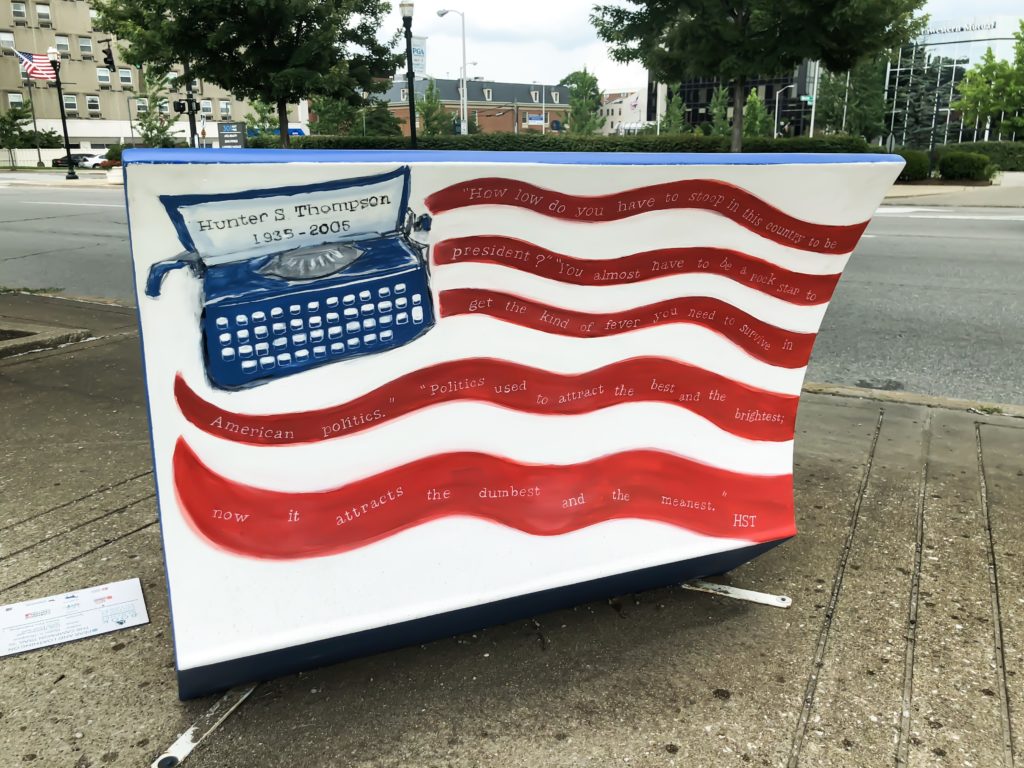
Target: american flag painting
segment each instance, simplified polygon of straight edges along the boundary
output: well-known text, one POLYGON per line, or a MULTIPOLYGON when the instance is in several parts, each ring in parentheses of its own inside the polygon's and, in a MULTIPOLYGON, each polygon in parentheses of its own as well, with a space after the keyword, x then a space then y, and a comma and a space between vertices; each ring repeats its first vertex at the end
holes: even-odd
POLYGON ((56 81, 56 73, 51 62, 46 54, 28 53, 12 49, 18 59, 21 68, 29 78, 39 80, 56 81))
POLYGON ((885 157, 467 156, 460 153, 301 153, 316 164, 275 164, 249 152, 227 166, 186 165, 171 152, 164 166, 154 158, 128 159, 128 204, 139 285, 159 276, 159 290, 139 296, 164 539, 178 643, 179 678, 188 693, 209 690, 221 664, 637 573, 698 576, 738 565, 793 533, 792 450, 799 393, 815 336, 848 258, 901 162, 885 157), (400 240, 422 256, 422 285, 381 254, 400 240), (317 275, 279 274, 314 248, 317 275), (287 630, 265 610, 279 594, 292 614, 287 630), (221 386, 222 366, 236 366, 242 385, 221 386), (422 325, 402 338, 399 316, 422 325))

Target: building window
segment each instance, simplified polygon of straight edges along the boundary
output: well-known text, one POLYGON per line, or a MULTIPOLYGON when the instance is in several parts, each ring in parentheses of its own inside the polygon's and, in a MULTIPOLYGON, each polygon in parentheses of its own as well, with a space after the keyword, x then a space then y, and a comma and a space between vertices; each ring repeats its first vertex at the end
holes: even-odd
POLYGON ((560 93, 557 91, 552 91, 551 94, 552 99, 553 103, 557 103, 556 104, 560 102, 560 93))
POLYGON ((45 4, 40 4, 36 3, 36 9, 37 19, 41 24, 50 22, 51 18, 50 11, 50 6, 45 4))
POLYGON ((136 114, 143 114, 148 112, 148 99, 144 98, 137 98, 136 101, 136 114))
POLYGON ((100 85, 110 85, 111 81, 111 74, 106 67, 97 67, 96 72, 97 80, 100 85))
POLYGON ((219 100, 219 109, 221 116, 230 116, 231 112, 231 102, 228 100, 219 100))
POLYGON ((78 37, 79 50, 83 56, 91 55, 93 51, 91 38, 87 37, 78 37))
POLYGON ((96 23, 98 17, 98 13, 95 9, 91 8, 89 10, 89 17, 91 26, 95 26, 95 21, 96 23))
POLYGON ((100 99, 98 95, 87 95, 86 98, 87 111, 99 113, 100 109, 100 99))
POLYGON ((169 114, 169 104, 167 99, 164 99, 159 102, 158 107, 158 111, 162 114, 169 114))
POLYGON ((12 15, 15 20, 25 20, 27 16, 26 4, 22 2, 11 2, 12 11, 12 15))
POLYGON ((213 115, 213 105, 212 100, 207 99, 203 99, 200 103, 201 113, 205 115, 213 115))
POLYGON ((118 70, 120 82, 123 86, 128 86, 130 87, 134 85, 131 69, 125 68, 121 68, 118 70))
POLYGON ((0 31, 0 52, 7 53, 7 49, 14 49, 14 36, 12 32, 0 31))
POLYGON ((55 48, 62 53, 70 53, 70 41, 68 36, 62 35, 55 35, 55 48))
POLYGON ((408 101, 408 89, 404 88, 400 92, 400 101, 404 103, 408 101))
POLYGON ((487 101, 492 101, 493 94, 492 89, 488 88, 483 88, 484 99, 487 101))
POLYGON ((65 110, 69 112, 77 112, 78 109, 77 96, 72 94, 65 94, 63 98, 65 110))
POLYGON ((540 94, 539 91, 533 90, 530 91, 531 98, 534 103, 538 103, 540 94))
POLYGON ((12 108, 24 105, 24 98, 22 94, 17 92, 9 92, 7 95, 8 106, 12 108))

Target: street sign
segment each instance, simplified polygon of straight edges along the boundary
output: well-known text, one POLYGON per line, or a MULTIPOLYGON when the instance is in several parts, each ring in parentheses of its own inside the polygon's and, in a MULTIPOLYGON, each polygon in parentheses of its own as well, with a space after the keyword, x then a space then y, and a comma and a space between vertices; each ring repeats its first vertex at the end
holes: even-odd
POLYGON ((799 101, 805 102, 809 105, 813 105, 813 95, 806 94, 799 96, 799 101))
POLYGON ((527 125, 532 126, 543 126, 545 123, 545 116, 542 114, 527 114, 527 125))
POLYGON ((229 123, 221 122, 217 124, 218 132, 218 140, 220 148, 244 148, 246 145, 246 126, 245 122, 231 122, 229 123))
POLYGON ((412 36, 411 43, 413 71, 415 75, 426 75, 426 37, 412 36))

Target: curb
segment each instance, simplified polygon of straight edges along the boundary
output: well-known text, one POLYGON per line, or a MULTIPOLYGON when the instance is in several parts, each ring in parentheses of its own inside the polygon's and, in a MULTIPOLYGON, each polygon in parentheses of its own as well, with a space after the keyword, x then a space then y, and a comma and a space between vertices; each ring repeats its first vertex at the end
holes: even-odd
POLYGON ((1024 405, 985 402, 933 396, 921 393, 897 392, 841 385, 835 385, 812 382, 805 382, 803 389, 804 393, 825 395, 923 406, 933 408, 941 408, 966 411, 986 415, 999 415, 1017 418, 1024 418, 1024 405))
POLYGON ((4 320, 1 330, 14 331, 23 334, 15 338, 7 340, 0 340, 0 359, 35 351, 55 348, 65 344, 86 340, 91 336, 91 332, 85 329, 63 328, 16 322, 4 320))

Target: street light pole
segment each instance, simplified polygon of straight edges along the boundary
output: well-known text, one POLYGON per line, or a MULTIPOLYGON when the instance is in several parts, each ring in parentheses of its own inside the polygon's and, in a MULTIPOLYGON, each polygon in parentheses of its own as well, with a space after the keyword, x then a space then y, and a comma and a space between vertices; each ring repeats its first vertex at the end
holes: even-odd
POLYGON ((468 115, 466 45, 465 22, 465 14, 461 11, 450 9, 442 9, 437 12, 439 17, 443 17, 449 13, 455 13, 459 15, 461 20, 462 50, 462 69, 460 103, 460 133, 464 135, 468 134, 468 115))
POLYGON ((775 98, 775 107, 774 120, 775 126, 774 135, 775 139, 779 137, 779 96, 786 91, 795 87, 793 83, 781 89, 776 91, 775 98))
POLYGON ((412 23, 414 3, 408 0, 400 2, 400 10, 402 18, 406 43, 407 73, 411 148, 416 149, 417 145, 416 126, 414 78, 412 43, 412 23))
POLYGON ((56 47, 50 46, 47 51, 47 55, 54 71, 59 103, 68 171, 66 175, 66 179, 71 180, 77 180, 78 176, 75 172, 71 157, 69 140, 65 108, 63 98, 62 85, 60 77, 61 59, 60 51, 56 47))

